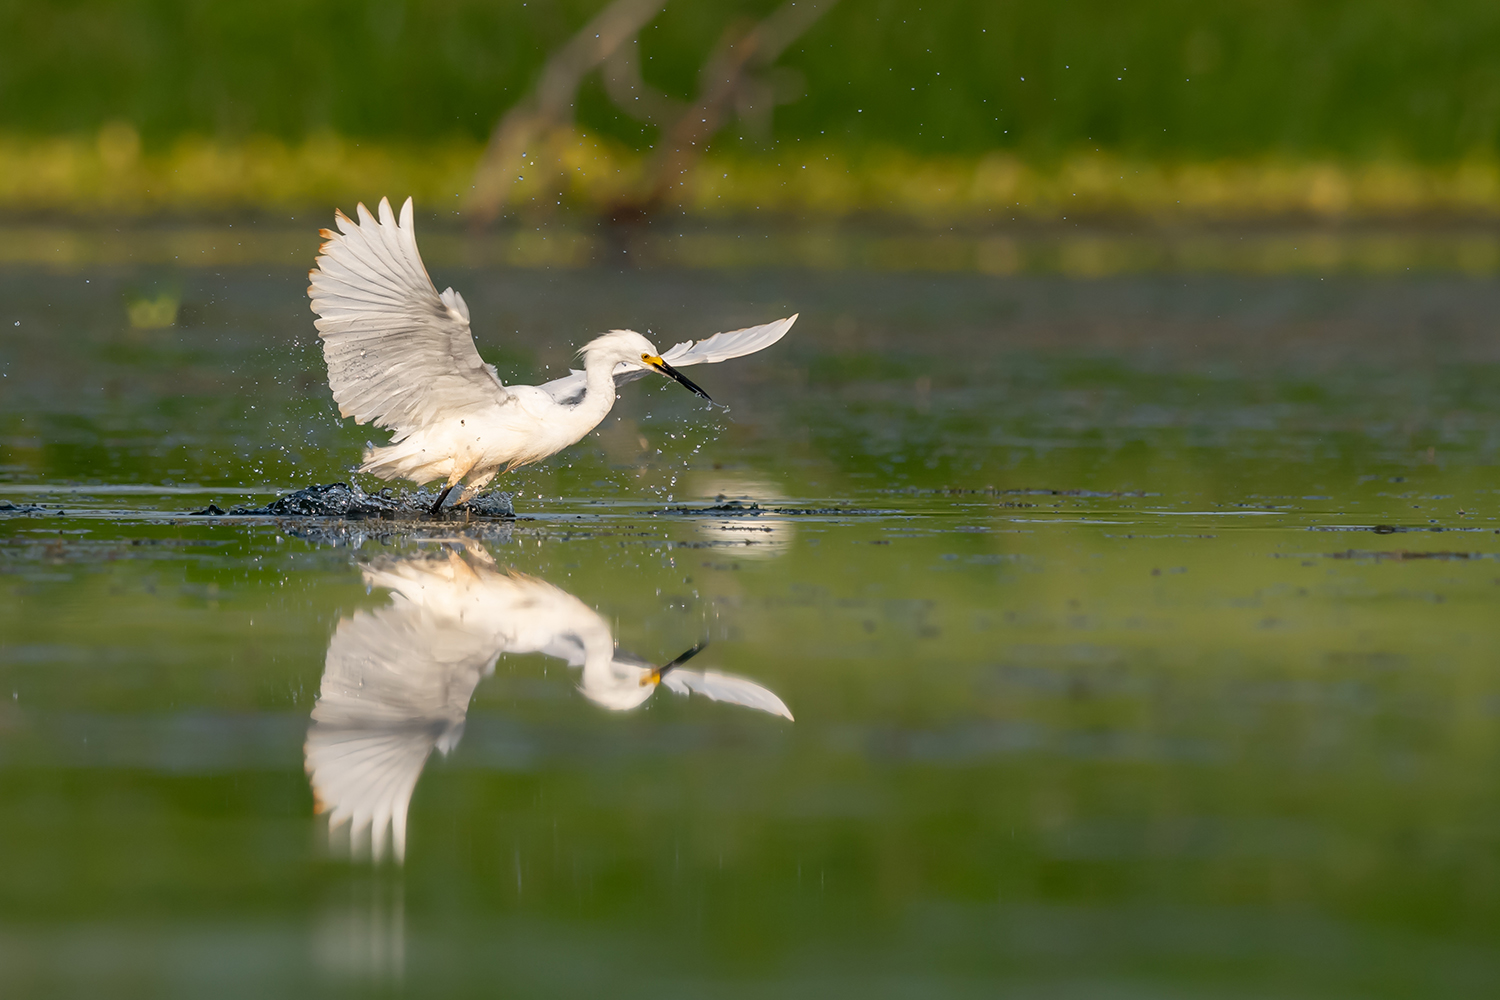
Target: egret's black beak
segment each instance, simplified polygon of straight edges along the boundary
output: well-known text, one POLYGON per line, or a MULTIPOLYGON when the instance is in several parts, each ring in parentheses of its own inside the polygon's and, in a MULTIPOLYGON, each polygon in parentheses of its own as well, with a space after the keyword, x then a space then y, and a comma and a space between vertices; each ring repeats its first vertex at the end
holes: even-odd
POLYGON ((672 661, 642 678, 642 685, 659 683, 662 677, 667 673, 686 662, 695 656, 707 646, 709 642, 705 641, 696 645, 676 658, 672 661))
POLYGON ((711 398, 705 391, 658 356, 644 356, 643 362, 663 374, 673 379, 692 392, 708 401, 712 402, 711 398))

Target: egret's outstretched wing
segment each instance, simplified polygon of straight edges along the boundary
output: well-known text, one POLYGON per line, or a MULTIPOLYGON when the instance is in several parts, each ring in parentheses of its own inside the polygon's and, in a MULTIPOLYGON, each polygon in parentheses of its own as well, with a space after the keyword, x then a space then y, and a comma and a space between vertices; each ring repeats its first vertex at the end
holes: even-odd
POLYGON ((790 317, 759 326, 718 333, 698 342, 686 341, 678 344, 663 353, 662 358, 673 366, 679 368, 697 364, 720 362, 760 351, 778 342, 790 329, 800 314, 795 314, 790 317))
POLYGON ((470 330, 468 307, 451 287, 439 295, 423 265, 415 242, 412 199, 404 202, 399 223, 385 198, 380 201, 378 221, 361 203, 357 208, 358 224, 337 212, 338 232, 321 230, 324 240, 308 291, 324 348, 331 389, 343 415, 395 431, 398 437, 431 422, 438 410, 448 413, 494 403, 506 393, 495 371, 480 359, 470 330))
MULTIPOLYGON (((718 333, 700 341, 685 341, 664 352, 662 358, 675 368, 707 363, 716 363, 754 353, 771 346, 784 337, 800 314, 759 326, 718 333)), ((583 397, 586 385, 584 372, 575 370, 568 375, 543 384, 540 388, 546 391, 560 404, 573 404, 583 397)), ((647 370, 622 362, 615 370, 615 382, 618 387, 648 374, 647 370)))
POLYGON ((746 678, 710 671, 696 671, 678 669, 662 674, 661 684, 678 694, 695 693, 714 700, 756 709, 792 720, 793 716, 783 701, 769 690, 746 678))
POLYGON ((348 823, 351 842, 357 843, 368 833, 372 855, 379 860, 390 841, 397 859, 404 857, 407 807, 431 750, 451 751, 461 737, 469 700, 480 679, 492 669, 496 651, 480 636, 464 630, 459 623, 396 596, 391 605, 340 622, 328 649, 320 693, 305 743, 305 763, 320 811, 329 813, 330 830, 348 823))

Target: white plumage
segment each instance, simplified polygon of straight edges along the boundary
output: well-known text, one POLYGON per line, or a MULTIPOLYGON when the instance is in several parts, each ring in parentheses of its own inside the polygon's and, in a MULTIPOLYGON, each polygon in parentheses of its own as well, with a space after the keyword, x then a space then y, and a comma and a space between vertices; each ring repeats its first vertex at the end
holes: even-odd
POLYGON ((378 219, 360 203, 357 223, 337 212, 338 231, 321 230, 324 242, 308 290, 324 349, 330 387, 343 415, 393 431, 390 445, 368 449, 360 470, 388 479, 405 478, 420 484, 445 479, 447 486, 434 511, 454 485, 467 478, 462 503, 502 471, 539 461, 577 442, 602 420, 612 407, 618 385, 655 370, 707 398, 707 394, 676 370, 687 365, 719 362, 767 348, 783 337, 798 317, 679 344, 663 355, 641 334, 621 329, 598 336, 580 351, 584 369, 540 386, 504 385, 494 367, 483 362, 475 348, 467 304, 453 288, 438 294, 421 260, 415 240, 412 199, 407 198, 398 221, 386 199, 380 200, 378 219))
POLYGON ((671 665, 661 668, 617 649, 609 623, 575 596, 539 579, 499 570, 484 549, 471 543, 469 561, 452 552, 445 558, 419 557, 364 566, 366 583, 391 590, 391 603, 373 611, 361 611, 339 623, 326 654, 325 669, 305 745, 305 762, 319 811, 328 813, 330 831, 347 827, 351 844, 367 841, 377 861, 389 848, 398 860, 405 856, 407 806, 432 750, 451 753, 462 737, 469 703, 480 681, 493 673, 498 655, 540 652, 580 668, 579 689, 590 701, 617 712, 640 706, 661 686, 790 718, 788 707, 774 693, 747 679, 713 671, 690 671, 671 665))

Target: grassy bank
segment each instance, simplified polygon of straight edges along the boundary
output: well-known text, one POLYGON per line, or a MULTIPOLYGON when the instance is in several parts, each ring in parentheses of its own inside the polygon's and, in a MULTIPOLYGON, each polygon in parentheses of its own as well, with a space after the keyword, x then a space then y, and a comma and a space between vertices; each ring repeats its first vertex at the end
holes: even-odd
MULTIPOLYGON (((777 102, 729 122, 669 201, 703 217, 890 215, 944 227, 966 221, 1120 216, 1177 219, 1500 217, 1500 8, 1472 0, 1436 0, 1420 7, 1395 0, 1230 0, 1207 9, 1178 0, 1024 2, 843 0, 789 48, 756 85, 777 102)), ((482 147, 497 119, 532 89, 546 58, 601 9, 603 0, 472 0, 227 4, 187 0, 84 0, 49 5, 0 0, 0 213, 249 212, 316 207, 409 192, 431 212, 463 212, 482 147)), ((647 160, 662 137, 611 102, 596 72, 585 77, 571 111, 577 128, 561 130, 529 161, 556 164, 550 173, 529 168, 517 192, 524 207, 609 213, 642 189, 647 160)), ((736 0, 711 6, 670 0, 633 49, 646 83, 679 100, 695 96, 704 59, 731 25, 766 16, 776 0, 736 0)))
MULTIPOLYGON (((684 210, 703 217, 753 216, 768 212, 832 218, 875 213, 944 225, 1107 216, 1247 220, 1275 217, 1325 218, 1500 217, 1500 161, 1486 157, 1436 165, 1397 159, 1346 161, 1270 157, 1159 161, 1091 150, 1054 158, 1028 160, 1003 149, 979 155, 921 155, 895 149, 846 152, 831 144, 785 143, 770 153, 710 152, 677 192, 684 210)), ((146 148, 133 128, 117 122, 92 135, 0 138, 0 211, 59 213, 234 212, 343 206, 350 210, 356 200, 413 195, 426 211, 461 213, 481 148, 477 141, 454 138, 432 143, 363 141, 325 133, 294 144, 267 135, 239 142, 189 137, 161 149, 146 148)), ((520 183, 521 203, 533 211, 561 206, 601 212, 640 178, 645 156, 609 138, 578 131, 548 151, 559 173, 533 172, 520 183)))

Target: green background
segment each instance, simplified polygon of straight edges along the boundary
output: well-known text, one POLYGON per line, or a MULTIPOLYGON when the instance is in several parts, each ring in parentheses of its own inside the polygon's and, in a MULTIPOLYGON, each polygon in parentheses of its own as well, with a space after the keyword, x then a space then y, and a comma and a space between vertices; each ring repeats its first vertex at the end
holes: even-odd
MULTIPOLYGON (((900 148, 931 155, 1013 148, 1038 158, 1095 147, 1160 158, 1282 156, 1446 160, 1495 152, 1500 94, 1500 6, 1471 0, 1327 2, 984 2, 949 0, 923 3, 850 0, 833 8, 781 60, 804 77, 806 97, 777 111, 775 141, 900 148)), ((447 0, 436 3, 141 0, 36 3, 10 0, 0 5, 0 131, 30 135, 91 131, 113 118, 133 122, 151 147, 190 133, 233 139, 261 132, 293 140, 323 130, 384 142, 487 135, 496 118, 528 89, 544 58, 600 7, 598 3, 447 0)), ((772 3, 688 3, 678 0, 641 34, 646 79, 678 97, 691 93, 703 56, 736 16, 762 16, 772 3)), ((579 121, 638 146, 650 145, 653 133, 616 113, 593 80, 580 96, 579 121)), ((742 142, 732 128, 720 143, 742 142)))

